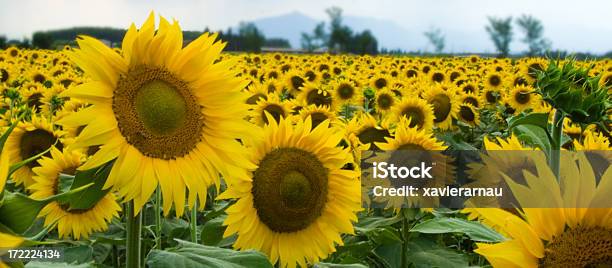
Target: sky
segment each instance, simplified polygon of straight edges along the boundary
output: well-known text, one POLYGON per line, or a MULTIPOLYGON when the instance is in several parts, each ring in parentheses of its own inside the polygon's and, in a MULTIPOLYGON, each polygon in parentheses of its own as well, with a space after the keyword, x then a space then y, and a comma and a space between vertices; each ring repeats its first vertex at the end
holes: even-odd
MULTIPOLYGON (((487 24, 487 16, 505 17, 510 16, 517 17, 521 14, 530 14, 538 18, 543 22, 545 29, 544 35, 553 42, 553 48, 571 51, 602 53, 612 50, 612 0, 583 0, 579 1, 551 0, 510 0, 504 1, 482 0, 340 0, 176 0, 171 1, 151 0, 115 0, 93 1, 63 0, 0 0, 0 34, 12 38, 30 37, 33 31, 78 26, 108 26, 125 28, 134 21, 139 26, 152 9, 167 18, 176 18, 185 30, 201 30, 208 25, 212 29, 225 29, 230 26, 235 26, 241 21, 247 21, 299 11, 313 18, 322 20, 326 19, 325 8, 332 6, 341 7, 346 15, 368 17, 389 20, 405 28, 422 32, 433 27, 439 28, 444 32, 449 33, 446 40, 448 49, 453 50, 453 41, 462 38, 474 38, 474 42, 460 48, 477 52, 490 52, 495 50, 483 26, 487 24)), ((525 48, 519 43, 520 33, 516 28, 513 48, 519 49, 525 48)))

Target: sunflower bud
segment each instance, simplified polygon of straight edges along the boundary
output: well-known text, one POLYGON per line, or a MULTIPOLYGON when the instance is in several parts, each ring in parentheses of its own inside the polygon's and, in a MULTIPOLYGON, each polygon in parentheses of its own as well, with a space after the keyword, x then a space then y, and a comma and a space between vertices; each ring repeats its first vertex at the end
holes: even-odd
POLYGON ((572 59, 561 66, 559 62, 551 61, 546 70, 542 71, 538 71, 536 86, 537 86, 536 92, 542 96, 545 101, 568 116, 571 120, 584 126, 591 124, 605 124, 610 122, 608 115, 612 106, 607 87, 599 82, 600 76, 589 77, 589 68, 578 68, 572 59))

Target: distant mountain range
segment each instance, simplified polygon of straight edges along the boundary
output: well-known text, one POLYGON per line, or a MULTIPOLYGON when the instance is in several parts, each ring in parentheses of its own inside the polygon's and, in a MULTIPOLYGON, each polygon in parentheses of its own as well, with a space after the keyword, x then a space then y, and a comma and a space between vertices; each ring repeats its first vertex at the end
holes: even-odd
MULTIPOLYGON (((392 21, 365 17, 349 16, 343 16, 343 23, 351 28, 356 32, 360 32, 364 30, 369 29, 378 40, 380 48, 411 50, 418 50, 417 46, 425 47, 427 42, 422 33, 411 29, 404 28, 392 21)), ((269 38, 277 37, 287 39, 295 49, 300 47, 301 32, 311 33, 314 28, 320 21, 296 11, 287 14, 259 19, 252 22, 269 38)))

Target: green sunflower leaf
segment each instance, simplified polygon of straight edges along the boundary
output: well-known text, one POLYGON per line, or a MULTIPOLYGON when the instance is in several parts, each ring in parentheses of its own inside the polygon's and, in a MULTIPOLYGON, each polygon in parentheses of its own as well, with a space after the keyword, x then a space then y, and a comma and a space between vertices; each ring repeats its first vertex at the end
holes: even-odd
POLYGON ((208 268, 220 268, 231 267, 235 268, 260 267, 264 268, 266 267, 273 268, 265 255, 259 252, 253 250, 241 251, 236 251, 228 249, 201 245, 181 240, 175 240, 179 243, 177 247, 165 250, 152 250, 146 258, 146 263, 147 267, 156 268, 160 267, 191 268, 207 267, 208 268))
POLYGON ((507 120, 508 124, 508 129, 511 129, 519 125, 528 124, 537 126, 546 129, 548 124, 548 117, 549 117, 548 113, 530 113, 528 114, 521 114, 512 117, 507 120))
POLYGON ((504 237, 490 228, 476 221, 469 221, 457 218, 445 218, 441 217, 424 221, 414 226, 409 232, 415 232, 431 234, 456 233, 463 233, 475 241, 484 242, 500 242, 505 240, 504 237))
POLYGON ((77 171, 71 186, 70 189, 75 189, 87 184, 92 183, 94 184, 85 190, 73 195, 70 195, 68 199, 64 200, 64 203, 69 205, 69 210, 88 210, 95 206, 98 202, 101 199, 111 190, 109 189, 104 190, 102 189, 111 170, 113 165, 113 160, 101 167, 89 170, 81 171, 77 171))

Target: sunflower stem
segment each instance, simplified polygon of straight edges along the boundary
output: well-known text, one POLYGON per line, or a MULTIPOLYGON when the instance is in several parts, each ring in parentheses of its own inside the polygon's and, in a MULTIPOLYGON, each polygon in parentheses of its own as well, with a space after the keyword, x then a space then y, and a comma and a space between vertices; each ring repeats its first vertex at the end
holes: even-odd
POLYGON ((560 169, 560 164, 561 144, 563 129, 563 123, 564 115, 562 111, 556 110, 554 115, 552 129, 552 134, 551 151, 549 157, 549 165, 556 177, 559 181, 560 169))
POLYGON ((191 239, 193 243, 198 243, 197 238, 197 200, 196 200, 192 209, 191 214, 190 224, 191 228, 191 239))
POLYGON ((401 263, 401 267, 408 267, 407 264, 408 241, 409 236, 408 232, 409 232, 408 220, 405 214, 407 209, 406 208, 402 208, 400 212, 402 215, 402 225, 401 230, 402 238, 403 244, 402 242, 401 263))
POLYGON ((140 268, 141 258, 141 237, 142 217, 142 213, 138 213, 138 215, 135 215, 135 208, 134 201, 130 201, 127 206, 127 214, 126 223, 127 227, 126 250, 126 268, 140 268))
POLYGON ((160 187, 158 186, 156 190, 155 205, 155 238, 156 242, 155 244, 155 248, 160 250, 164 248, 162 248, 161 233, 162 228, 161 215, 161 200, 162 200, 160 187))

